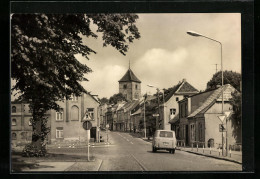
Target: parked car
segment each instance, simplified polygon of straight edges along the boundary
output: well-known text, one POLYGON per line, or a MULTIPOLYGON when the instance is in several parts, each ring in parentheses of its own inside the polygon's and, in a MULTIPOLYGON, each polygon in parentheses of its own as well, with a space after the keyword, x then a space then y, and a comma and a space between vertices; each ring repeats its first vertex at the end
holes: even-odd
POLYGON ((158 150, 165 150, 169 151, 169 152, 174 154, 175 152, 177 140, 176 139, 175 132, 170 130, 156 130, 154 136, 153 135, 152 147, 152 151, 155 152, 158 150))

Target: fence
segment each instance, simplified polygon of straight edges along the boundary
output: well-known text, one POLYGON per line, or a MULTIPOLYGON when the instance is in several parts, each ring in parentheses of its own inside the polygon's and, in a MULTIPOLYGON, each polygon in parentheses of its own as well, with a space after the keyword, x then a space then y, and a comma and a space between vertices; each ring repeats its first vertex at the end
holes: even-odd
MULTIPOLYGON (((196 148, 207 148, 218 149, 222 149, 222 143, 215 143, 211 141, 206 142, 196 141, 192 141, 187 144, 185 141, 186 140, 177 140, 177 147, 184 147, 193 148, 191 149, 196 148)), ((230 144, 228 148, 229 149, 227 150, 236 151, 242 152, 242 145, 241 143, 237 143, 235 144, 230 144)), ((224 145, 224 149, 226 149, 225 144, 224 145)))

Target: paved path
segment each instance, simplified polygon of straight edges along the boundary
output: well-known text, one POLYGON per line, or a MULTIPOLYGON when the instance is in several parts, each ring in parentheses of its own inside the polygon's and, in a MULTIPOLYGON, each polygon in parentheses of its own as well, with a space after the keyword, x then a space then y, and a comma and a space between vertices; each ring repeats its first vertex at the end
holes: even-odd
POLYGON ((241 171, 243 165, 232 162, 217 159, 194 154, 180 150, 176 150, 175 154, 171 154, 167 151, 158 151, 154 154, 152 151, 151 143, 143 140, 140 138, 134 137, 127 133, 115 132, 109 132, 109 145, 105 145, 101 143, 90 148, 90 159, 95 159, 90 162, 86 161, 87 153, 87 148, 82 147, 78 148, 55 148, 55 147, 48 149, 50 153, 55 154, 68 155, 74 156, 72 160, 64 160, 61 158, 51 161, 51 159, 47 161, 41 160, 43 161, 38 160, 37 167, 31 168, 23 168, 23 172, 49 171, 74 172, 81 171, 79 172, 118 171, 135 171, 139 172, 154 171, 227 171, 241 171))

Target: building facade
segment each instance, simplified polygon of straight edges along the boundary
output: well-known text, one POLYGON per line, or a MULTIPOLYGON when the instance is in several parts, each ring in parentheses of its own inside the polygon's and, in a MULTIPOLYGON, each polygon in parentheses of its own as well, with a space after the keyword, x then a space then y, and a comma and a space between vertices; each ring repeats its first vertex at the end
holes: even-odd
POLYGON ((160 129, 171 130, 175 130, 176 132, 176 127, 173 125, 171 124, 177 120, 179 112, 179 106, 178 102, 183 99, 184 99, 184 97, 199 93, 200 92, 196 89, 184 79, 180 82, 172 88, 172 89, 169 93, 165 98, 165 103, 164 105, 160 105, 160 112, 159 114, 161 122, 162 120, 161 124, 160 129))
MULTIPOLYGON (((13 101, 15 102, 11 102, 11 141, 12 145, 16 146, 19 145, 23 145, 31 142, 32 138, 32 114, 29 107, 29 104, 25 102, 21 101, 13 101)), ((46 114, 47 119, 50 119, 50 112, 49 110, 46 114)), ((49 144, 50 140, 50 133, 47 137, 47 141, 49 144)), ((50 127, 50 120, 47 120, 47 127, 50 127)))
POLYGON ((119 82, 119 93, 122 93, 128 101, 141 98, 141 81, 138 79, 130 68, 130 66, 128 70, 125 74, 118 82, 119 82))
MULTIPOLYGON (((179 107, 180 111, 179 116, 179 124, 178 139, 184 141, 186 145, 192 146, 197 144, 201 147, 214 147, 218 148, 222 146, 222 131, 221 133, 218 126, 222 123, 218 117, 222 114, 222 87, 219 88, 214 90, 208 91, 191 96, 184 99, 179 102, 179 107)), ((224 103, 223 107, 224 111, 232 111, 232 105, 230 104, 231 94, 235 90, 232 86, 227 84, 223 86, 224 94, 224 103)), ((224 126, 228 133, 228 140, 229 144, 235 144, 236 142, 233 132, 234 128, 232 120, 227 120, 227 127, 224 121, 224 126)), ((224 132, 224 145, 226 145, 226 132, 224 132)))
MULTIPOLYGON (((51 110, 46 113, 47 121, 47 126, 50 127, 50 132, 47 137, 47 141, 50 143, 70 141, 86 141, 86 130, 84 130, 82 125, 85 120, 88 120, 92 123, 92 127, 90 131, 90 136, 93 140, 98 141, 99 131, 99 105, 99 101, 90 94, 85 94, 79 97, 73 96, 71 100, 64 100, 64 102, 58 101, 57 104, 61 107, 60 111, 51 110)), ((25 103, 12 102, 11 109, 11 118, 12 124, 11 129, 12 143, 31 142, 32 128, 30 120, 32 119, 32 115, 29 110, 29 105, 25 103)))

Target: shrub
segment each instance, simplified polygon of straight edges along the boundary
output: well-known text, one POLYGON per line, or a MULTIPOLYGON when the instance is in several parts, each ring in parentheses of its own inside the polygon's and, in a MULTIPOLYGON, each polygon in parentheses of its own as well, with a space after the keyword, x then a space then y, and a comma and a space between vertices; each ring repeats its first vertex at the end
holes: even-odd
POLYGON ((45 146, 41 146, 41 149, 37 150, 37 147, 31 143, 29 144, 27 144, 23 150, 22 152, 22 156, 27 157, 40 157, 45 156, 47 151, 46 152, 46 148, 45 146))

